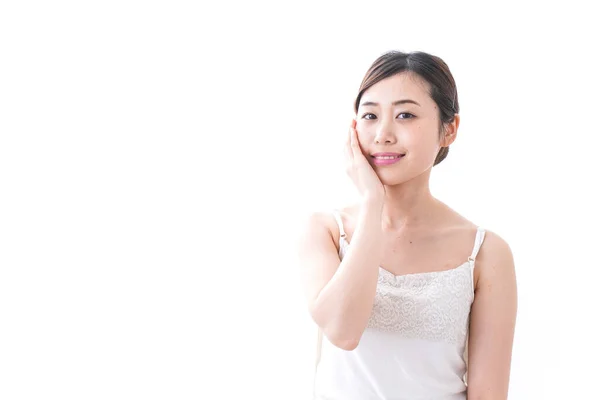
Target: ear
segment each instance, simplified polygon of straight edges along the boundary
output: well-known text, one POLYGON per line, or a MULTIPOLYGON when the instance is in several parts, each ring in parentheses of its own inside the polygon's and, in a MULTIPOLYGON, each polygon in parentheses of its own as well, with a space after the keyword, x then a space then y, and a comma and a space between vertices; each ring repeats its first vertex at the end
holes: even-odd
POLYGON ((460 118, 459 114, 455 114, 453 121, 445 124, 445 132, 440 144, 440 147, 447 147, 454 142, 456 138, 457 132, 460 122, 460 118))

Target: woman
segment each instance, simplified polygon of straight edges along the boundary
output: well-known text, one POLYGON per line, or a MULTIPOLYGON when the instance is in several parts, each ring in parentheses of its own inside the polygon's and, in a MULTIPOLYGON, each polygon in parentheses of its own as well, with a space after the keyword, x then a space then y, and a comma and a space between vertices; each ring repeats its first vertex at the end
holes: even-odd
POLYGON ((516 282, 513 258, 509 245, 498 235, 471 222, 431 194, 429 180, 432 167, 443 161, 456 137, 460 119, 455 82, 446 64, 438 57, 422 52, 406 53, 391 51, 375 60, 363 80, 354 106, 355 116, 349 129, 346 147, 348 173, 360 193, 360 202, 331 212, 316 212, 308 218, 299 246, 303 282, 310 315, 319 328, 320 348, 314 385, 315 399, 345 400, 394 399, 507 399, 517 304, 516 282))

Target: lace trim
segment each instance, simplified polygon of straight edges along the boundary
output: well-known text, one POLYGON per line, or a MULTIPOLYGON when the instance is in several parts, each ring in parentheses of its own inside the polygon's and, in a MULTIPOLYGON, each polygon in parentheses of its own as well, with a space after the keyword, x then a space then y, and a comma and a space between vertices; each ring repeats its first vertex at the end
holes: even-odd
MULTIPOLYGON (((448 270, 399 275, 395 275, 383 268, 379 268, 378 282, 371 316, 368 322, 367 328, 388 332, 396 333, 406 338, 439 341, 460 345, 465 345, 471 306, 474 298, 473 287, 473 271, 474 263, 470 260, 454 268, 448 270)), ((340 251, 343 258, 345 246, 340 251)))

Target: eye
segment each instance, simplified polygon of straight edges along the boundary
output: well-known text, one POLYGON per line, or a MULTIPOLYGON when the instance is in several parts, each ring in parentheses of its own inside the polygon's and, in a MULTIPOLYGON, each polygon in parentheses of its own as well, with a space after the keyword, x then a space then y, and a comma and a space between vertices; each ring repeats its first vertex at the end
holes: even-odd
POLYGON ((371 116, 375 117, 375 115, 371 113, 366 113, 364 114, 363 114, 362 118, 365 119, 370 120, 375 118, 366 118, 367 116, 371 116))
MULTIPOLYGON (((413 114, 406 112, 405 112, 398 114, 398 116, 400 119, 411 119, 415 117, 413 114), (399 116, 404 116, 402 117, 399 116)), ((368 120, 372 120, 378 118, 372 113, 366 113, 362 115, 362 118, 368 120)))

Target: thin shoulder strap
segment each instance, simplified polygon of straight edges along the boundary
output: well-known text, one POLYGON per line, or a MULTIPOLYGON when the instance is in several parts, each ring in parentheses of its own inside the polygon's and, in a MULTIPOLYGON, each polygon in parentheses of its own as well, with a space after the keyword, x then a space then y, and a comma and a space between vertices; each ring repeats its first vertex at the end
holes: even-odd
MULTIPOLYGON (((474 262, 477 255, 480 249, 485 237, 485 231, 482 227, 478 227, 473 250, 471 255, 468 259, 471 265, 471 275, 472 289, 474 293, 474 289, 475 290, 473 277, 474 269, 474 262)), ((465 349, 463 355, 464 359, 468 366, 468 353, 469 332, 467 329, 467 334, 465 344, 465 349)), ((468 385, 468 368, 462 378, 466 385, 468 385)))
POLYGON ((482 244, 485 237, 485 231, 482 227, 478 227, 476 236, 473 250, 471 256, 469 257, 469 261, 474 262, 477 255, 480 249, 482 244))
POLYGON ((332 211, 337 223, 340 233, 340 238, 344 238, 347 236, 346 235, 341 218, 339 210, 336 209, 332 211))
MULTIPOLYGON (((480 249, 485 237, 485 231, 482 227, 478 227, 473 250, 471 255, 468 259, 470 263, 471 267, 471 273, 472 291, 474 292, 475 288, 474 283, 474 265, 475 259, 480 249)), ((465 342, 465 347, 463 357, 468 367, 468 361, 469 353, 468 348, 469 336, 469 332, 467 329, 467 334, 465 342)), ((468 386, 468 368, 462 378, 464 383, 468 386)))

